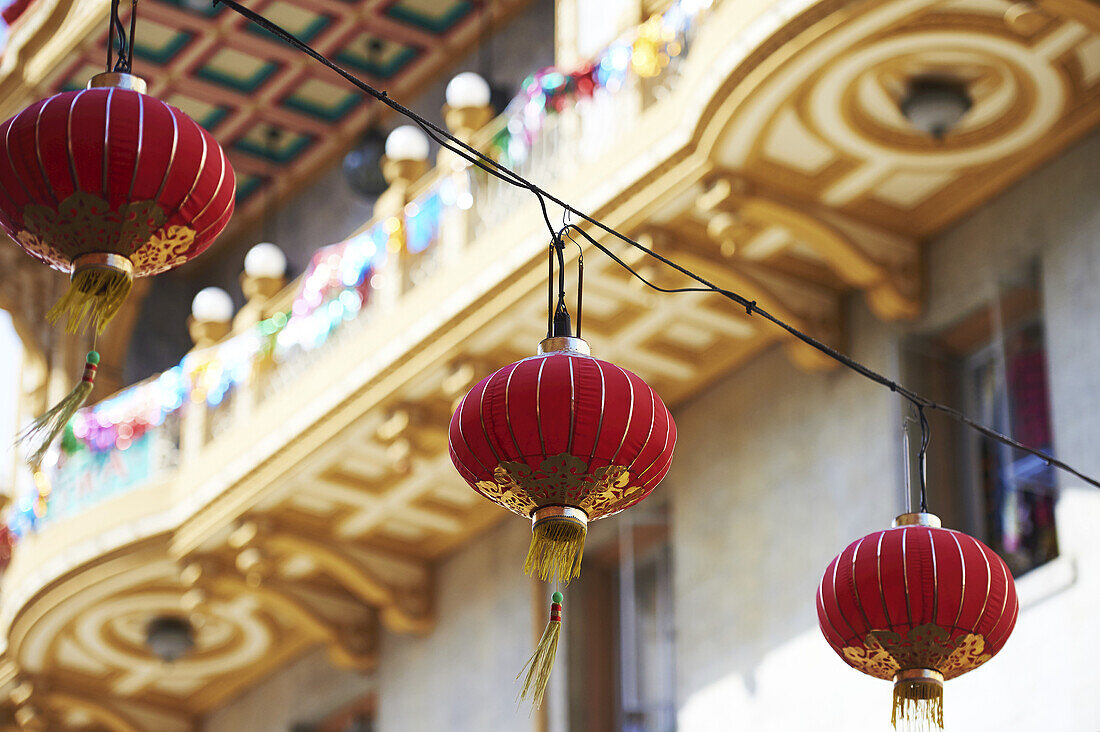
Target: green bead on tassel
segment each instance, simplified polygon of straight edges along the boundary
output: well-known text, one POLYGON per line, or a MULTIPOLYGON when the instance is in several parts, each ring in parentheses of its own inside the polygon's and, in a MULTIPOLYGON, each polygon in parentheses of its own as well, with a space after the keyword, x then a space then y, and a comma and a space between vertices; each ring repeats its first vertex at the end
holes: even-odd
POLYGON ((561 631, 563 594, 555 590, 552 596, 552 602, 547 626, 535 650, 517 677, 524 677, 521 699, 530 699, 535 709, 541 708, 545 693, 554 664, 561 631))
POLYGON ((28 452, 27 462, 33 467, 37 467, 53 442, 63 431, 77 411, 85 402, 93 390, 94 380, 101 356, 95 351, 90 351, 87 355, 82 379, 70 393, 48 411, 33 421, 19 436, 16 442, 28 452))

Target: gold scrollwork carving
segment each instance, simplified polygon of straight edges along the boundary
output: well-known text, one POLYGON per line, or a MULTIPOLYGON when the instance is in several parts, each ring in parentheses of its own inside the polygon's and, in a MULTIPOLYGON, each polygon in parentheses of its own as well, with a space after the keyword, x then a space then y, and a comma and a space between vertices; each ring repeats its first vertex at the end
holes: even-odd
POLYGON ((582 508, 592 520, 620 510, 639 498, 641 486, 630 486, 631 475, 626 467, 613 465, 601 467, 590 472, 586 461, 567 453, 545 457, 537 470, 523 462, 503 462, 494 469, 494 480, 477 482, 477 488, 486 497, 513 512, 526 517, 536 508, 547 505, 567 505, 582 508))
POLYGON ((889 680, 900 670, 915 668, 934 669, 942 673, 945 679, 952 678, 975 668, 991 658, 991 654, 985 653, 985 639, 979 634, 958 635, 952 638, 946 629, 934 624, 925 624, 912 629, 905 635, 892 631, 870 631, 864 640, 862 647, 850 646, 843 649, 843 655, 851 665, 871 676, 889 680))
POLYGON ((195 239, 195 230, 185 226, 165 227, 166 215, 155 201, 138 201, 127 203, 114 210, 101 198, 84 191, 76 191, 54 207, 28 204, 23 213, 23 230, 19 231, 16 238, 23 247, 37 257, 63 270, 67 270, 72 259, 81 254, 93 252, 109 252, 130 258, 135 266, 135 274, 146 275, 162 272, 185 261, 195 239))

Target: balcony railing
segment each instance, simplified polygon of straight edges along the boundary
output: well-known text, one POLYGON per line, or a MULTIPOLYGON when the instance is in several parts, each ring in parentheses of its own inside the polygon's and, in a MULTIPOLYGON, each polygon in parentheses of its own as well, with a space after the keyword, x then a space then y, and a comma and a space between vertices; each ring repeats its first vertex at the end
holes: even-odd
MULTIPOLYGON (((502 182, 450 155, 418 179, 397 181, 379 201, 372 219, 345 241, 317 250, 306 272, 263 306, 263 319, 241 326, 217 344, 190 352, 176 366, 80 411, 67 429, 58 451, 35 480, 35 494, 19 496, 10 522, 18 535, 77 513, 101 501, 163 478, 199 457, 206 446, 233 425, 247 419, 271 395, 290 388, 341 341, 354 338, 371 319, 391 309, 433 273, 460 257, 472 242, 529 199, 529 193, 502 182)), ((614 43, 587 66, 569 75, 549 68, 530 76, 506 111, 473 136, 470 143, 527 177, 545 186, 566 175, 578 161, 591 160, 614 143, 648 105, 660 101, 678 78, 699 20, 709 1, 679 2, 614 43)))

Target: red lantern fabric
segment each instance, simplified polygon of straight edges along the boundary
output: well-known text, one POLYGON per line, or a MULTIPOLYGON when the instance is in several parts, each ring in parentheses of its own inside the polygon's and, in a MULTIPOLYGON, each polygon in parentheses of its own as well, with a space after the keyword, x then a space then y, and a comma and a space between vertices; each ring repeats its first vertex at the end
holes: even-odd
POLYGON ((530 517, 536 509, 548 506, 580 507, 590 521, 612 515, 642 500, 655 488, 670 468, 676 437, 675 421, 659 396, 638 375, 573 349, 536 355, 505 367, 478 383, 463 399, 452 417, 449 434, 451 460, 466 481, 483 496, 522 516, 530 517))
POLYGON ((183 112, 151 96, 130 89, 110 87, 67 92, 39 101, 0 125, 0 226, 31 255, 61 271, 69 271, 80 255, 107 253, 129 258, 135 276, 153 275, 173 268, 203 252, 227 224, 233 212, 236 185, 233 169, 217 140, 183 112))

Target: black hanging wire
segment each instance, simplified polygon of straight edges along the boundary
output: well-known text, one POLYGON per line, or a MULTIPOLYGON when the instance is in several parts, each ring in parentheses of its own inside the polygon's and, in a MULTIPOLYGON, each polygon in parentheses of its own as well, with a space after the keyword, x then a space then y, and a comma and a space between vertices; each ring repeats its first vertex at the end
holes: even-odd
POLYGON ((127 44, 128 48, 127 59, 127 72, 132 71, 133 65, 134 42, 136 30, 137 8, 138 0, 131 0, 131 11, 129 36, 127 44))
POLYGON ((135 34, 137 9, 137 0, 132 0, 131 9, 129 37, 127 35, 126 28, 120 18, 119 10, 120 0, 111 0, 107 53, 106 71, 117 73, 130 73, 132 69, 133 51, 133 38, 135 34), (117 42, 118 55, 116 60, 113 55, 114 47, 117 42))
MULTIPOLYGON (((757 315, 862 376, 889 389, 921 408, 938 411, 996 441, 1040 458, 1047 465, 1064 471, 1099 489, 1100 482, 1047 453, 1034 449, 971 419, 957 409, 938 403, 903 386, 776 317, 752 300, 720 287, 625 235, 599 220, 569 204, 453 136, 445 130, 390 98, 387 92, 377 90, 359 79, 271 21, 233 0, 213 0, 214 5, 224 4, 257 25, 331 69, 353 85, 411 120, 436 142, 473 165, 509 184, 530 191, 537 199, 552 241, 559 237, 549 218, 547 201, 555 203, 593 227, 641 251, 702 285, 704 287, 665 288, 655 285, 636 272, 619 257, 577 225, 568 227, 652 289, 665 293, 710 292, 717 293, 743 307, 748 315, 757 315)), ((551 307, 553 298, 551 285, 551 307)))
POLYGON ((930 426, 925 414, 923 405, 917 405, 921 432, 921 443, 918 455, 919 484, 920 496, 920 510, 923 514, 928 511, 927 502, 927 478, 926 474, 927 452, 928 446, 930 439, 930 426))
POLYGON ((927 454, 930 437, 930 426, 922 405, 916 402, 910 402, 917 415, 917 419, 907 416, 904 421, 906 460, 906 510, 910 511, 911 493, 909 481, 911 455, 909 446, 908 431, 909 424, 915 422, 919 424, 921 432, 921 439, 918 453, 919 511, 925 514, 928 510, 927 503, 927 454))

